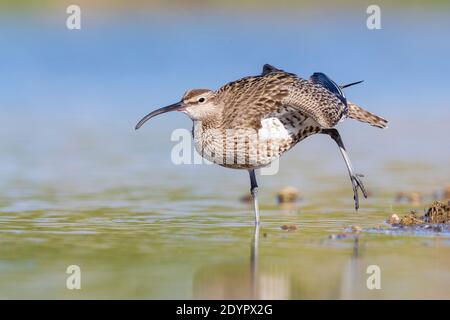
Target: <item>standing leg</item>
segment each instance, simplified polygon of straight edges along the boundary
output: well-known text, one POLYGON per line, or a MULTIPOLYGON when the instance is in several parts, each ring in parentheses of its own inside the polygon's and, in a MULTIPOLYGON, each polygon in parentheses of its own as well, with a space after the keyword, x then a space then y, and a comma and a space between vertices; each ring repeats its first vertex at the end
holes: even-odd
POLYGON ((255 215, 255 225, 258 226, 260 222, 259 209, 257 197, 258 186, 257 183, 254 169, 250 169, 249 172, 251 185, 251 189, 250 189, 253 200, 255 215))
POLYGON ((259 247, 259 232, 260 226, 259 224, 255 224, 254 233, 251 244, 250 266, 251 268, 250 272, 251 274, 252 299, 258 299, 258 263, 259 253, 258 255, 259 247))
POLYGON ((322 129, 320 133, 327 134, 338 144, 341 153, 345 161, 349 174, 352 184, 354 195, 355 205, 355 209, 358 210, 359 206, 358 186, 360 188, 365 198, 367 198, 367 194, 363 184, 360 178, 364 175, 354 173, 353 167, 348 156, 339 132, 335 129, 322 129))

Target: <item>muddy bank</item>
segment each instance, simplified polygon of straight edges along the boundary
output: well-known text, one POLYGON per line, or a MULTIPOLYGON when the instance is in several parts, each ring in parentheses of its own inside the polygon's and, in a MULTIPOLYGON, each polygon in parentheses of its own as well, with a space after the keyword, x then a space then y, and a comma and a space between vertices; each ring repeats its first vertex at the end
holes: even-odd
POLYGON ((425 214, 421 216, 415 211, 412 211, 408 214, 400 218, 397 214, 393 214, 388 218, 387 222, 393 226, 397 225, 406 226, 426 224, 450 224, 450 203, 445 204, 444 202, 434 201, 427 210, 425 214))
POLYGON ((419 232, 424 231, 439 232, 437 233, 446 232, 450 232, 450 202, 446 203, 438 201, 434 201, 426 211, 425 214, 421 215, 416 211, 412 211, 404 216, 400 217, 396 214, 393 214, 389 216, 386 222, 393 227, 391 230, 400 230, 415 231, 419 232))

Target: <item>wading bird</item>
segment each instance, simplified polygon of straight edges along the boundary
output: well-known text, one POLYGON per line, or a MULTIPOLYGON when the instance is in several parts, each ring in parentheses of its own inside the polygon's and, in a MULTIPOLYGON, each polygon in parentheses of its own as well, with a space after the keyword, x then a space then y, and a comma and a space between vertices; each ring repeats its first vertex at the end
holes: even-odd
POLYGON ((293 73, 289 73, 266 64, 260 75, 246 77, 227 84, 215 91, 207 89, 195 89, 187 91, 179 102, 153 111, 140 120, 135 129, 139 129, 146 121, 157 115, 171 111, 179 111, 188 115, 193 121, 192 134, 196 150, 207 160, 228 168, 246 169, 249 173, 255 216, 255 224, 259 225, 259 213, 257 195, 258 187, 254 169, 265 167, 308 136, 318 133, 329 135, 337 144, 346 164, 352 185, 356 211, 359 207, 358 187, 366 198, 367 194, 361 179, 362 175, 355 173, 339 133, 335 126, 347 117, 381 128, 386 128, 387 120, 369 112, 347 100, 342 89, 363 81, 340 86, 323 73, 315 73, 308 79, 303 79, 293 73))

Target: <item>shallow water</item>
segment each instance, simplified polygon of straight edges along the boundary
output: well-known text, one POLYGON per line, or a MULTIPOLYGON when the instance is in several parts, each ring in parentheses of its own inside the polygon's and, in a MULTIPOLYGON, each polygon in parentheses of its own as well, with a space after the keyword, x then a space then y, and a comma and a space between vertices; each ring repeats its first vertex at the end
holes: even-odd
MULTIPOLYGON (((254 58, 258 43, 274 41, 279 34, 266 26, 263 32, 245 22, 247 33, 239 34, 229 31, 223 17, 216 22, 207 21, 220 36, 215 39, 200 32, 204 21, 190 21, 182 33, 175 27, 165 30, 161 21, 149 23, 160 27, 147 34, 146 22, 104 23, 99 27, 76 36, 76 47, 67 38, 66 30, 55 31, 53 23, 42 25, 35 21, 17 29, 11 21, 3 22, 2 35, 14 41, 0 55, 6 62, 1 100, 0 155, 0 298, 272 298, 276 299, 325 298, 450 298, 450 233, 399 233, 376 229, 391 213, 406 214, 411 209, 421 211, 450 180, 450 151, 448 139, 449 98, 443 73, 449 66, 443 62, 449 49, 448 44, 432 40, 444 34, 449 20, 442 17, 427 25, 434 37, 426 37, 426 31, 413 36, 401 22, 392 20, 394 31, 378 35, 370 41, 366 30, 354 28, 359 19, 347 19, 347 25, 337 18, 330 20, 336 34, 347 32, 354 43, 365 43, 369 48, 355 47, 367 54, 342 60, 340 65, 330 60, 322 40, 298 32, 300 43, 290 44, 290 54, 273 50, 254 58), (362 200, 359 212, 354 211, 351 189, 344 163, 334 142, 324 136, 315 136, 307 139, 283 157, 278 175, 259 177, 262 223, 257 243, 254 236, 252 207, 238 200, 249 189, 247 173, 208 165, 173 165, 169 156, 176 142, 169 140, 172 130, 181 127, 190 130, 190 121, 179 115, 168 115, 134 133, 133 124, 158 103, 171 103, 186 85, 218 84, 220 79, 232 80, 271 58, 294 69, 312 70, 318 65, 349 81, 358 80, 362 75, 372 81, 349 91, 350 97, 391 120, 390 128, 384 131, 348 121, 340 125, 342 135, 357 171, 365 174, 364 180, 371 197, 362 200), (302 200, 294 207, 278 207, 275 201, 275 193, 287 184, 300 189, 302 200), (81 290, 66 290, 66 267, 77 264, 82 271, 81 290), (424 203, 417 206, 394 203, 398 191, 424 192, 424 203), (369 265, 378 265, 381 271, 381 290, 367 290, 367 271, 369 265), (199 34, 208 49, 199 55, 194 54, 197 48, 184 38, 186 34, 199 34), (187 52, 187 61, 164 55, 180 40, 187 52), (436 45, 435 59, 425 59, 426 53, 416 43, 418 35, 426 43, 436 45), (353 224, 362 227, 364 232, 339 239, 329 237, 344 232, 353 224), (402 70, 396 79, 382 74, 396 63, 402 70), (426 78, 441 79, 430 84, 404 81, 426 78), (299 228, 289 233, 280 228, 287 223, 299 228), (205 57, 219 52, 219 65, 205 57), (234 40, 228 56, 223 50, 232 36, 234 40), (409 69, 417 60, 429 66, 409 69), (366 64, 367 57, 378 63, 374 65, 366 64), (385 51, 396 43, 399 50, 385 51), (186 77, 176 76, 177 67, 186 77), (236 58, 241 51, 246 52, 240 60, 236 58), (423 101, 430 101, 424 113, 423 101), (38 50, 28 54, 30 48, 38 50)), ((329 28, 306 21, 303 26, 315 27, 317 35, 323 35, 329 28)), ((294 19, 289 24, 301 23, 294 19)))
POLYGON ((433 192, 444 186, 450 176, 448 165, 436 171, 437 163, 448 163, 449 154, 438 150, 429 160, 407 156, 390 161, 389 150, 381 148, 384 142, 403 131, 395 128, 385 131, 344 122, 343 135, 356 168, 366 174, 365 181, 371 197, 362 200, 359 212, 354 211, 351 190, 344 164, 335 145, 324 136, 311 137, 282 158, 278 175, 260 177, 262 221, 256 258, 252 258, 253 242, 253 217, 250 204, 240 203, 238 198, 248 192, 248 173, 204 165, 172 165, 167 157, 174 142, 167 141, 167 145, 157 157, 151 144, 141 140, 153 130, 129 134, 128 145, 117 135, 114 147, 102 149, 102 139, 95 141, 97 134, 82 132, 92 139, 82 139, 67 145, 64 138, 41 157, 36 157, 35 150, 10 142, 2 150, 16 148, 17 160, 3 175, 0 215, 0 297, 6 298, 310 298, 449 298, 450 234, 407 233, 401 234, 371 230, 382 224, 391 212, 402 214, 414 207, 420 211, 427 205, 417 206, 396 204, 393 199, 397 190, 417 190, 426 193, 426 201, 431 200, 433 192), (277 207, 274 194, 284 185, 292 185, 300 189, 303 200, 293 207, 277 207), (82 291, 67 290, 65 269, 70 265, 79 265, 82 271, 82 291), (382 273, 382 290, 368 290, 366 269, 370 265, 379 265, 382 273), (352 224, 367 229, 356 238, 330 239, 331 235, 345 232, 352 224), (280 228, 286 224, 295 224, 299 229, 288 233, 280 228), (383 152, 379 157, 368 154, 366 148, 383 152), (368 135, 364 139, 353 134, 360 131, 368 135), (363 142, 374 137, 371 147, 363 142))

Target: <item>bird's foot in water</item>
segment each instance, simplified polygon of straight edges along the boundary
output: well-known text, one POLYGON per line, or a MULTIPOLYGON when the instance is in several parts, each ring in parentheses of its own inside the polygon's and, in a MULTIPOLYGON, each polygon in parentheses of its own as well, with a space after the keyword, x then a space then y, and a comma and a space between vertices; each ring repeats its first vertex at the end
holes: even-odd
POLYGON ((367 193, 365 189, 364 185, 361 179, 361 178, 365 176, 361 174, 351 174, 351 179, 354 196, 355 205, 355 209, 358 210, 359 208, 359 199, 358 188, 360 189, 366 199, 367 197, 367 193))

